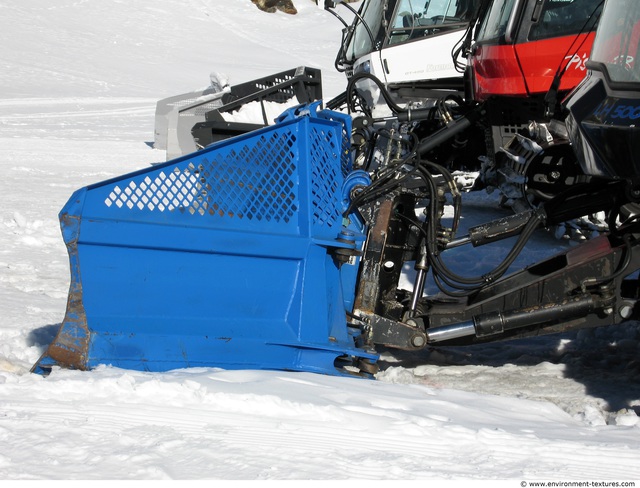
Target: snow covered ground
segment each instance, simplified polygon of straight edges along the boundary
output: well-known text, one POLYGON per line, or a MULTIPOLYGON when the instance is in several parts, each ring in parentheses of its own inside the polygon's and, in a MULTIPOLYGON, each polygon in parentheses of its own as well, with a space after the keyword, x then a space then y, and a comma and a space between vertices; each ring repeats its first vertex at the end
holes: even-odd
MULTIPOLYGON (((332 69, 342 27, 336 19, 307 0, 296 0, 297 16, 261 13, 249 0, 20 0, 0 0, 0 240, 0 479, 40 480, 45 479, 352 479, 375 480, 425 479, 525 481, 640 481, 640 327, 635 324, 477 347, 430 350, 418 355, 382 353, 383 370, 374 381, 300 373, 195 369, 156 374, 102 367, 90 372, 56 370, 47 378, 28 373, 63 320, 69 281, 68 261, 56 215, 75 189, 165 160, 165 153, 151 148, 155 104, 160 98, 207 86, 210 71, 226 72, 234 84, 302 65, 322 68, 326 98, 344 89, 343 76, 332 69)), ((518 262, 522 265, 564 245, 542 231, 518 262)), ((496 212, 495 196, 470 195, 469 223, 496 212)), ((459 264, 499 259, 504 249, 494 247, 483 254, 458 251, 459 264)))

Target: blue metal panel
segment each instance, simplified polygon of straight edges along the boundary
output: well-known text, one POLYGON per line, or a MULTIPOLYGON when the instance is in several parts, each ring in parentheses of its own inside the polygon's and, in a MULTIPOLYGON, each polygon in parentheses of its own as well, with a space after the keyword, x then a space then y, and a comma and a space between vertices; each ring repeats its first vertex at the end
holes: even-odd
POLYGON ((340 265, 332 254, 333 249, 357 248, 364 242, 362 225, 355 218, 343 220, 346 187, 363 179, 350 177, 350 162, 345 134, 351 133, 346 116, 313 108, 286 112, 277 125, 225 141, 179 159, 81 189, 74 194, 60 213, 62 231, 69 253, 72 278, 66 315, 57 337, 33 369, 40 372, 54 365, 85 369, 101 364, 155 371, 196 366, 298 370, 342 374, 335 362, 377 359, 377 355, 356 346, 357 332, 348 326, 345 313, 352 307, 358 258, 340 265))

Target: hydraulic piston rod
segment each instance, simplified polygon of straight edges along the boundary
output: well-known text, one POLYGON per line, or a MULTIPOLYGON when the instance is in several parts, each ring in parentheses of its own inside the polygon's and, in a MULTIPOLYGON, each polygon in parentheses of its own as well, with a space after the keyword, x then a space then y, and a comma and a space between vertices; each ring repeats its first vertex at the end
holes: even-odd
POLYGON ((498 311, 477 315, 472 320, 429 329, 426 331, 428 344, 472 336, 483 338, 504 333, 510 330, 535 325, 539 325, 561 321, 574 317, 583 316, 594 311, 599 307, 598 300, 591 295, 587 294, 562 302, 526 309, 508 311, 504 312, 498 311))

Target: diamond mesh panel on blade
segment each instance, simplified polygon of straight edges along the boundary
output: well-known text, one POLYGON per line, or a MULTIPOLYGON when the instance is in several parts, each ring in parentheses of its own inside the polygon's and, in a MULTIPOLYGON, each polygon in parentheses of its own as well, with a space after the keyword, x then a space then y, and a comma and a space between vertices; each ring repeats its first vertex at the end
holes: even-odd
POLYGON ((254 136, 192 154, 190 158, 119 181, 108 189, 104 203, 109 208, 149 213, 176 213, 224 220, 234 228, 255 229, 255 224, 298 226, 302 221, 309 222, 314 234, 333 229, 331 235, 335 234, 335 227, 341 225, 340 193, 343 180, 344 165, 343 136, 339 127, 310 125, 309 129, 302 132, 295 130, 296 125, 272 128, 254 136), (309 210, 309 216, 301 220, 299 212, 309 210), (309 192, 310 202, 300 192, 309 192))

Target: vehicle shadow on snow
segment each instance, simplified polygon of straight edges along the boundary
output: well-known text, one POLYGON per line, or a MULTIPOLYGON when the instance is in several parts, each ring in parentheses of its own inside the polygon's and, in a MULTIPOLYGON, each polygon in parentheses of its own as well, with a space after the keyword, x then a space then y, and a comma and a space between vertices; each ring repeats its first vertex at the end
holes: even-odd
MULTIPOLYGON (((536 376, 536 366, 543 370, 545 363, 560 366, 554 370, 560 371, 563 378, 581 384, 584 388, 584 395, 603 399, 607 412, 616 412, 627 409, 640 416, 640 322, 630 322, 624 324, 528 338, 465 346, 430 348, 417 352, 381 350, 380 371, 393 367, 414 369, 423 366, 448 367, 465 367, 484 366, 491 369, 486 370, 487 382, 500 381, 500 368, 504 368, 505 381, 513 380, 513 367, 522 369, 518 376, 534 390, 536 386, 542 390, 550 383, 544 375, 536 376)), ((477 367, 473 372, 474 383, 481 385, 483 370, 477 367)), ((469 385, 471 390, 480 391, 475 385, 469 385)), ((464 370, 458 376, 464 381, 464 370)), ((437 375, 432 381, 438 382, 437 375)))
MULTIPOLYGON (((625 324, 481 344, 456 347, 433 347, 414 353, 399 351, 381 350, 380 366, 382 371, 394 367, 411 369, 417 377, 425 372, 429 375, 428 382, 476 391, 492 393, 490 384, 517 378, 527 389, 539 391, 538 398, 544 398, 544 389, 550 375, 560 375, 565 380, 571 380, 584 387, 584 394, 605 401, 608 412, 615 412, 625 409, 633 410, 640 417, 640 321, 625 324), (484 366, 491 369, 476 368, 463 369, 439 381, 437 374, 440 366, 457 368, 484 366), (545 369, 545 363, 558 366, 545 369), (465 376, 475 378, 466 384, 465 376), (514 372, 514 367, 522 372, 514 372)), ((442 254, 453 271, 465 276, 483 274, 497 266, 515 242, 515 237, 477 248, 461 247, 442 254)), ((539 229, 531 238, 522 252, 512 264, 507 274, 516 272, 530 265, 541 262, 576 245, 575 241, 557 238, 553 229, 539 229)), ((460 233, 464 234, 470 226, 510 215, 510 211, 499 207, 496 197, 480 192, 465 194, 465 205, 460 233)), ((428 279, 425 288, 426 294, 438 294, 438 288, 428 279)), ((407 282, 413 284, 412 269, 406 269, 407 282)), ((502 392, 497 384, 492 392, 502 392)), ((506 389, 517 394, 515 386, 506 389)))

